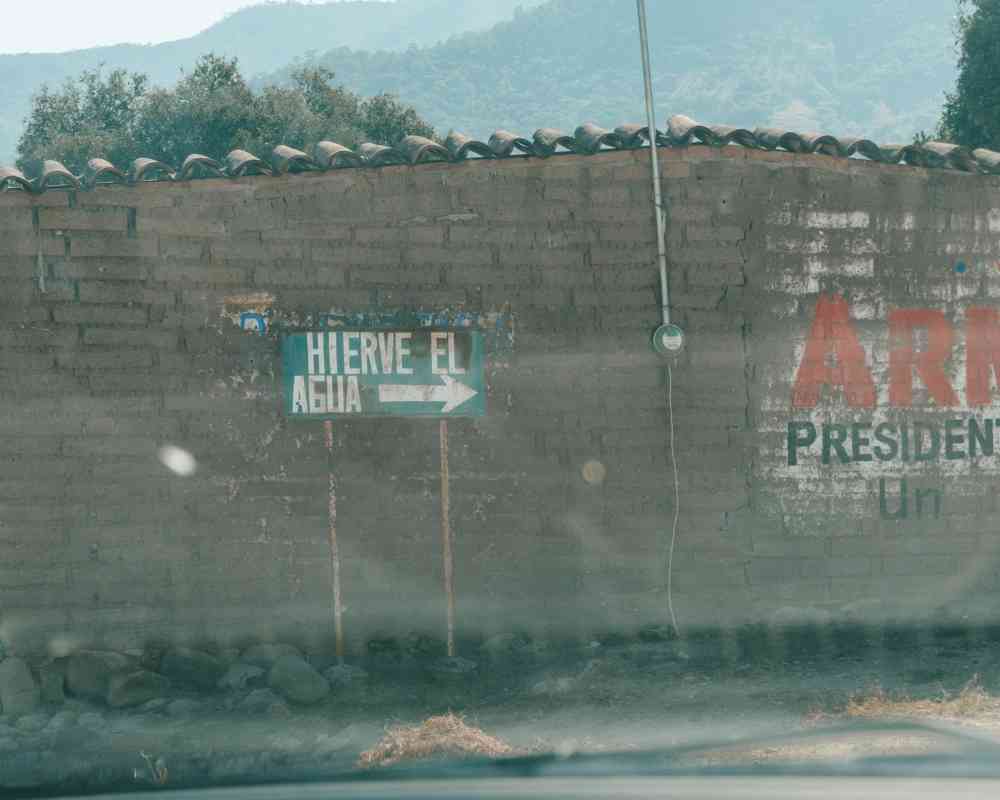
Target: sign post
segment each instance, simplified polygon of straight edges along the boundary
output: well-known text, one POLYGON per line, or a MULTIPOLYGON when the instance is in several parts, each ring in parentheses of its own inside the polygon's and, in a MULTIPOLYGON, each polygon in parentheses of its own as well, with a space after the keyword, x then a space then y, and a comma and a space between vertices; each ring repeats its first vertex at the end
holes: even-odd
POLYGON ((344 658, 340 571, 336 524, 336 483, 332 468, 333 420, 366 417, 422 417, 439 419, 439 436, 441 483, 441 522, 445 594, 447 606, 447 656, 456 656, 454 569, 450 508, 448 418, 483 417, 486 412, 486 398, 483 332, 475 330, 393 330, 380 326, 374 330, 362 330, 334 329, 288 334, 282 340, 283 387, 282 400, 284 415, 291 420, 324 420, 327 449, 331 459, 329 478, 329 516, 337 653, 339 660, 344 658))
POLYGON ((336 653, 339 663, 343 663, 345 655, 341 590, 341 566, 337 536, 337 508, 336 479, 333 467, 333 420, 324 420, 325 442, 328 459, 328 515, 332 570, 332 586, 334 610, 336 653))
POLYGON ((447 655, 451 658, 456 657, 455 638, 455 603, 451 528, 450 523, 450 493, 448 423, 447 419, 441 419, 439 423, 439 432, 441 475, 441 515, 444 583, 447 607, 447 655))

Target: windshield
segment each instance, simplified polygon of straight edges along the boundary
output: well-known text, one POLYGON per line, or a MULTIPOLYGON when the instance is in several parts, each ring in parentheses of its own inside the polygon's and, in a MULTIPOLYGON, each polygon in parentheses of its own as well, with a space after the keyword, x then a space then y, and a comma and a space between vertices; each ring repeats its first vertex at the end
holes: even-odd
POLYGON ((1000 354, 1000 116, 995 96, 997 9, 987 0, 850 1, 822 11, 780 2, 766 14, 729 0, 705 8, 627 0, 524 0, 518 5, 419 0, 262 4, 181 1, 160 27, 134 27, 147 9, 130 2, 43 0, 8 12, 14 36, 0 47, 0 271, 0 373, 5 396, 0 491, 0 791, 51 796, 383 775, 423 764, 546 761, 670 752, 670 768, 751 768, 900 758, 916 764, 986 746, 997 726, 997 502, 1000 354))

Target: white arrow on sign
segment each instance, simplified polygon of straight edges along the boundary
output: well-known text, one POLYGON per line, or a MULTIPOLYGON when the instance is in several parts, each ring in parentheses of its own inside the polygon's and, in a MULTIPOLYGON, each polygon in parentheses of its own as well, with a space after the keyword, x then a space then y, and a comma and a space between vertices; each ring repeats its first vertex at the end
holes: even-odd
POLYGON ((479 393, 463 383, 448 376, 442 376, 443 385, 381 384, 379 388, 379 402, 384 403, 406 403, 415 402, 428 403, 441 402, 446 403, 440 412, 447 415, 479 393))

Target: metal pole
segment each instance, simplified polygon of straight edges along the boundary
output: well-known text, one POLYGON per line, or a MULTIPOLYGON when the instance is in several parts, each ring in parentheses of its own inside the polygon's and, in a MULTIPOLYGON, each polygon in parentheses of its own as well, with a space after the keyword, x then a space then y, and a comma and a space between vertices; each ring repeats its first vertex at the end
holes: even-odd
POLYGON ((452 543, 452 537, 450 525, 449 451, 447 419, 442 419, 439 425, 441 477, 441 522, 444 570, 444 584, 447 602, 447 653, 449 657, 456 657, 455 641, 455 606, 452 543))
POLYGON ((656 126, 648 38, 645 0, 636 0, 639 24, 647 117, 647 122, 649 131, 654 203, 656 215, 657 237, 662 309, 662 321, 664 325, 670 324, 669 295, 669 288, 667 270, 665 231, 665 220, 656 136, 656 126))
MULTIPOLYGON (((670 325, 670 301, 666 254, 665 212, 661 186, 649 47, 645 0, 636 0, 639 26, 646 108, 649 134, 653 195, 656 217, 658 259, 661 293, 662 327, 656 332, 656 337, 669 335, 674 340, 680 333, 679 328, 671 331, 665 327, 670 325)), ((680 635, 673 606, 672 589, 672 573, 679 518, 679 490, 674 431, 673 395, 673 380, 671 364, 668 360, 665 365, 667 392, 667 407, 670 435, 670 454, 673 467, 674 509, 673 524, 668 556, 666 588, 669 613, 675 634, 680 635)), ((664 341, 668 351, 673 349, 664 341)))
POLYGON ((341 594, 341 567, 337 535, 337 514, 336 479, 333 467, 333 422, 325 419, 324 423, 325 435, 325 441, 328 457, 328 507, 329 537, 331 551, 335 631, 336 645, 336 654, 339 662, 343 663, 345 655, 344 633, 343 626, 343 612, 341 594))

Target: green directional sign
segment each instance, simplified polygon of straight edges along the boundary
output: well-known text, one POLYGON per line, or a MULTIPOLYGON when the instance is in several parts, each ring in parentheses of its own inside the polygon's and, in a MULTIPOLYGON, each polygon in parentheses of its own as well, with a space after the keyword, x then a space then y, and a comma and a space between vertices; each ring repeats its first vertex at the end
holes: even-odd
POLYGON ((337 330, 285 334, 282 343, 283 407, 285 415, 293 419, 323 419, 369 416, 474 417, 486 415, 486 391, 484 379, 483 333, 471 330, 337 330))

